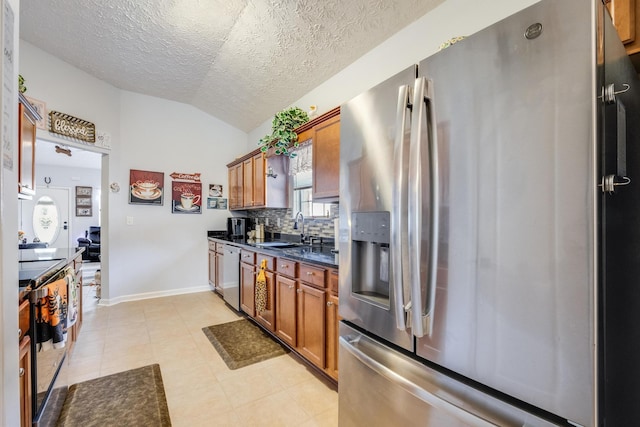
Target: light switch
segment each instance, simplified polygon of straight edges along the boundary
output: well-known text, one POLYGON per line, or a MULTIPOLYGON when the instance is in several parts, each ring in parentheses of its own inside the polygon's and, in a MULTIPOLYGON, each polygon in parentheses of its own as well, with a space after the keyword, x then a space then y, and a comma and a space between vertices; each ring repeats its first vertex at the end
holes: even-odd
POLYGON ((126 224, 129 225, 133 225, 134 223, 134 217, 130 216, 127 216, 126 219, 126 224))

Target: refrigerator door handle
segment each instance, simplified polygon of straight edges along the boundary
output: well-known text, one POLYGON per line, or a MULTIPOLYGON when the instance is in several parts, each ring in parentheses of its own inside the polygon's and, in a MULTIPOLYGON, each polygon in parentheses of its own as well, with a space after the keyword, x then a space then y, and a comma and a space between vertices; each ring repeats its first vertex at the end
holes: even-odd
POLYGON ((424 77, 420 77, 415 81, 413 99, 410 152, 409 177, 409 224, 408 228, 411 251, 411 290, 413 334, 417 337, 431 335, 433 327, 437 270, 437 260, 439 197, 437 138, 436 122, 432 99, 433 83, 424 77), (429 161, 429 170, 424 172, 429 174, 428 203, 427 210, 428 214, 427 223, 429 230, 428 240, 429 244, 427 256, 428 262, 427 276, 424 281, 421 274, 423 221, 423 202, 422 173, 422 148, 426 148, 429 161), (423 147, 421 137, 426 123, 427 144, 423 147))
POLYGON ((395 316, 397 329, 404 331, 407 330, 407 313, 411 304, 404 305, 409 300, 410 296, 406 290, 410 283, 410 273, 407 261, 409 250, 407 238, 406 208, 407 204, 407 178, 404 171, 405 143, 405 131, 407 116, 407 111, 410 107, 410 88, 407 84, 399 87, 396 121, 396 135, 394 144, 393 173, 394 178, 393 199, 391 215, 391 245, 395 316))
POLYGON ((376 346, 376 344, 367 339, 365 347, 360 342, 360 337, 351 337, 347 335, 339 338, 341 347, 365 366, 374 372, 432 407, 444 412, 468 425, 487 427, 497 425, 459 407, 424 388, 409 379, 395 372, 392 368, 377 360, 374 356, 367 354, 366 350, 366 346, 376 346))

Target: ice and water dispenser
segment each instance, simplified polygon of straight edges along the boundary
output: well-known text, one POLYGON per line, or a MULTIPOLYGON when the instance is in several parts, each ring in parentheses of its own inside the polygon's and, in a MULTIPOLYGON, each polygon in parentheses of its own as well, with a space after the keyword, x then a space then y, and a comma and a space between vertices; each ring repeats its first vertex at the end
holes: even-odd
POLYGON ((352 294, 356 297, 385 308, 389 308, 390 282, 390 212, 353 212, 352 217, 352 232, 351 236, 352 252, 352 294))

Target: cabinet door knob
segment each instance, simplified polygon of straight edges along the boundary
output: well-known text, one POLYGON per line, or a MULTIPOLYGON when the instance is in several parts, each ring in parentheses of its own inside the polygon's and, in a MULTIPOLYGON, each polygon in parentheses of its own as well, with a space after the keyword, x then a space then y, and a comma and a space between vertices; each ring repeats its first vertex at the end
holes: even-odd
POLYGON ((25 372, 24 368, 20 367, 22 368, 19 368, 19 377, 20 377, 24 376, 25 372))
POLYGON ((326 303, 327 307, 331 307, 334 303, 330 301, 329 301, 326 303))
POLYGON ((309 271, 305 273, 308 275, 306 276, 310 276, 314 275, 314 273, 310 271, 309 271))
POLYGON ((302 293, 302 289, 297 289, 297 293, 302 293))
POLYGON ((287 268, 289 267, 285 264, 281 264, 281 266, 279 267, 283 268, 287 268))
POLYGON ((288 285, 289 290, 290 289, 293 289, 293 285, 288 285))
POLYGON ((22 336, 22 331, 20 327, 18 330, 18 335, 19 337, 22 336))

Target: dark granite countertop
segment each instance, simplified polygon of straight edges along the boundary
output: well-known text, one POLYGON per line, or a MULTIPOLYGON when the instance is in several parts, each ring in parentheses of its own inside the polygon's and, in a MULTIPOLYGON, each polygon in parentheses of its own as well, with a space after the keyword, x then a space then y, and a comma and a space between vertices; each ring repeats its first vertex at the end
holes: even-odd
POLYGON ((25 249, 19 250, 19 287, 36 286, 44 279, 64 267, 74 258, 85 250, 85 248, 37 248, 33 249, 25 249))
POLYGON ((338 255, 332 252, 334 245, 332 239, 324 244, 314 244, 313 246, 306 244, 298 244, 293 239, 299 236, 279 235, 263 240, 233 239, 221 235, 209 236, 209 240, 230 244, 278 257, 283 257, 309 263, 322 265, 326 267, 334 268, 338 269, 338 255), (273 247, 268 245, 274 242, 280 242, 284 244, 291 244, 283 247, 273 247))

